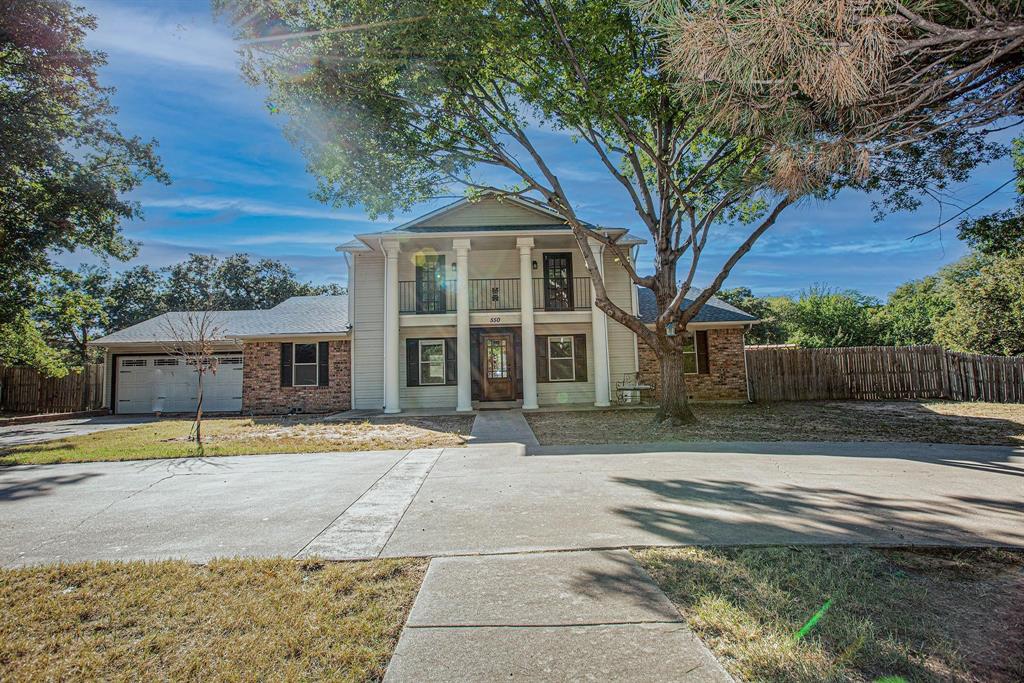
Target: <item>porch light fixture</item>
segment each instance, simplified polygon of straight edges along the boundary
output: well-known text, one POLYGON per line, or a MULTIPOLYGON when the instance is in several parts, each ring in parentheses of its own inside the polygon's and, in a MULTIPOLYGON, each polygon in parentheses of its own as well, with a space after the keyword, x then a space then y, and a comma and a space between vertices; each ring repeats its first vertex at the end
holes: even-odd
POLYGON ((532 268, 533 270, 537 270, 538 268, 538 262, 535 260, 533 260, 532 263, 532 268))

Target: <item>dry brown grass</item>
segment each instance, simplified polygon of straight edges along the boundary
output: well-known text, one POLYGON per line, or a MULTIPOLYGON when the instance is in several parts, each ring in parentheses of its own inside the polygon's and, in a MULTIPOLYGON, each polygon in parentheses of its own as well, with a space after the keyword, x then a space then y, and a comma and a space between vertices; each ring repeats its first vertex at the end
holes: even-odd
POLYGON ((268 560, 220 560, 201 566, 180 562, 80 563, 1 571, 0 576, 0 681, 75 680, 381 680, 426 568, 425 560, 382 560, 342 563, 272 559, 268 560))
POLYGON ((600 444, 605 443, 643 443, 665 441, 881 441, 1009 445, 1024 444, 1024 404, 964 403, 941 401, 834 401, 763 404, 697 404, 693 406, 698 419, 695 424, 674 427, 655 424, 653 410, 621 410, 529 413, 527 419, 542 445, 600 444))
POLYGON ((66 462, 129 460, 176 457, 204 457, 272 453, 303 453, 341 451, 359 451, 461 446, 465 444, 472 427, 473 416, 441 416, 436 417, 378 418, 356 421, 327 422, 317 418, 220 418, 203 420, 204 445, 201 451, 187 438, 192 424, 188 419, 169 419, 137 426, 0 450, 0 464, 44 464, 66 462))
POLYGON ((817 547, 687 548, 642 550, 634 553, 694 629, 737 680, 793 682, 902 680, 907 681, 1024 681, 1024 555, 1005 551, 949 549, 911 550, 817 547), (818 622, 801 638, 796 635, 829 598, 832 603, 818 622))

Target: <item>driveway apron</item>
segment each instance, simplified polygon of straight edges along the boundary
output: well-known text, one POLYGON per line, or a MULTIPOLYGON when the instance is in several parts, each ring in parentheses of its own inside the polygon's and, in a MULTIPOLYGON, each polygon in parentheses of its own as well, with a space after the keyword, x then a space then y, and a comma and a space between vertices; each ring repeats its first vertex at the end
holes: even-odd
POLYGON ((574 680, 711 681, 732 680, 682 620, 673 605, 625 550, 465 557, 435 558, 431 563, 384 680, 394 683, 408 681, 574 680))

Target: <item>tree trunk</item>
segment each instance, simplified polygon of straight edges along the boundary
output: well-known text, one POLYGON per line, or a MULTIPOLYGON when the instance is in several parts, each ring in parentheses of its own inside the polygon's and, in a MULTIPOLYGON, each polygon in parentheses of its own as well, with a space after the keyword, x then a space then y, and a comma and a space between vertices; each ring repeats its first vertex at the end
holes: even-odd
POLYGON ((684 357, 680 350, 670 348, 663 351, 660 358, 660 404, 656 416, 658 422, 669 420, 673 425, 696 422, 696 418, 689 406, 686 388, 684 369, 684 357))
POLYGON ((203 372, 199 372, 198 383, 197 410, 195 418, 194 429, 197 444, 200 448, 202 445, 201 426, 202 414, 203 392, 203 372))

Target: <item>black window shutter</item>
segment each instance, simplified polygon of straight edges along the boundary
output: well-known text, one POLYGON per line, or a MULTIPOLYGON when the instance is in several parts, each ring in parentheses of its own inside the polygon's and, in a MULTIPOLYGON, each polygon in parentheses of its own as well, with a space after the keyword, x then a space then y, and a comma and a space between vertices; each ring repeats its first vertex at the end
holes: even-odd
POLYGON ((457 340, 454 338, 444 338, 445 356, 445 385, 457 385, 457 340))
POLYGON ((547 336, 536 336, 536 343, 537 382, 549 382, 548 367, 548 357, 547 336))
POLYGON ((280 374, 280 384, 283 388, 292 386, 292 343, 282 343, 280 346, 281 353, 280 374))
POLYGON ((480 337, 479 330, 475 329, 471 329, 470 334, 470 358, 472 385, 472 396, 473 400, 480 400, 482 394, 481 387, 481 383, 482 379, 480 369, 480 337))
POLYGON ((418 339, 406 339, 406 372, 407 376, 406 387, 412 387, 419 386, 419 352, 418 339))
POLYGON ((708 334, 707 330, 700 330, 695 332, 695 340, 697 356, 698 374, 710 374, 709 357, 708 334))
POLYGON ((575 381, 580 382, 587 382, 587 347, 585 334, 577 334, 573 335, 574 341, 575 371, 575 381))
POLYGON ((329 386, 329 342, 323 341, 318 343, 318 386, 329 386))

